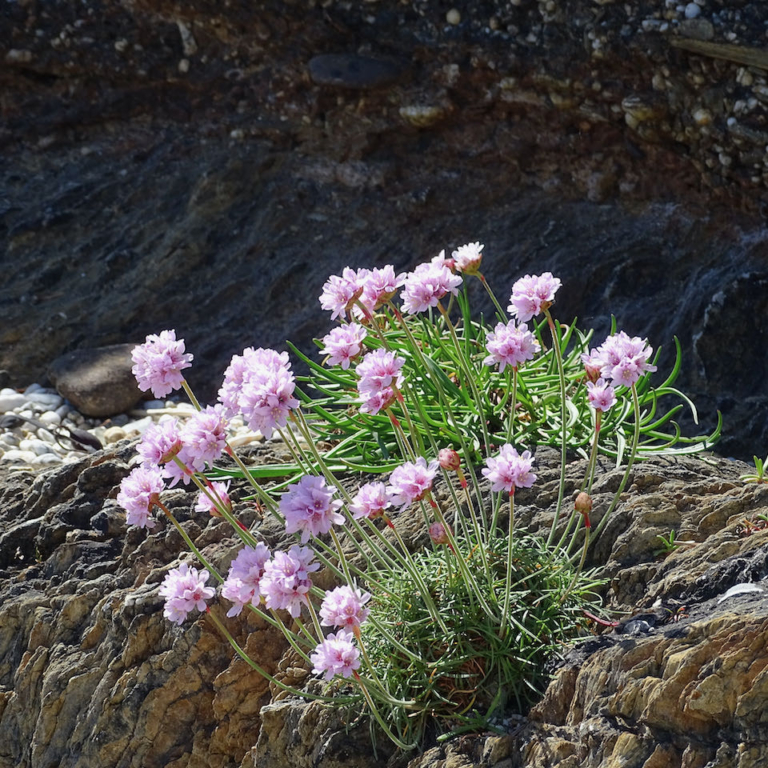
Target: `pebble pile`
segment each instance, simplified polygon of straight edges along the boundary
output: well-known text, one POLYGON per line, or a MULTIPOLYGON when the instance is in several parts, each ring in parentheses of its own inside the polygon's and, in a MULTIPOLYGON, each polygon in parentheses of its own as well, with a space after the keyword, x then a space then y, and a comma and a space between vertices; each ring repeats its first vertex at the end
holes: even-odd
MULTIPOLYGON (((105 420, 88 418, 77 411, 53 389, 33 383, 22 392, 8 388, 0 389, 0 466, 12 470, 31 471, 78 461, 85 455, 98 449, 70 439, 68 430, 83 430, 96 438, 105 447, 121 440, 139 437, 149 425, 167 414, 182 420, 195 411, 190 403, 159 400, 144 401, 141 407, 105 420), (5 419, 14 425, 2 427, 5 416, 16 415, 22 419, 5 419)), ((252 432, 240 419, 230 421, 230 445, 236 447, 263 440, 263 435, 252 432)))

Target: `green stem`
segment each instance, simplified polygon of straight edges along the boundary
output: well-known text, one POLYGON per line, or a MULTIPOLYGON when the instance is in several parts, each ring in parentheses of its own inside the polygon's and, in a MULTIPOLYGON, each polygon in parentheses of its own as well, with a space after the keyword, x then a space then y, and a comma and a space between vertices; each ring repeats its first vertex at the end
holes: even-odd
POLYGON ((223 623, 212 611, 208 610, 206 614, 219 631, 231 645, 240 658, 260 674, 267 680, 286 692, 311 700, 317 700, 337 704, 345 701, 350 702, 354 701, 354 697, 338 697, 340 696, 329 697, 310 693, 293 688, 280 681, 271 675, 259 665, 250 658, 228 631, 223 623))
POLYGON ((567 458, 567 420, 566 387, 560 339, 549 309, 544 310, 553 341, 553 351, 556 360, 560 387, 561 405, 561 463, 558 496, 554 518, 547 541, 547 547, 550 547, 553 541, 563 504, 565 484, 565 477, 567 458))
POLYGON ((507 630, 507 618, 509 614, 513 563, 513 553, 514 511, 514 494, 515 488, 513 486, 510 492, 509 501, 509 532, 507 544, 507 555, 504 598, 502 613, 500 632, 500 637, 504 637, 507 630))
POLYGON ((634 417, 635 421, 633 437, 628 463, 620 484, 614 496, 610 506, 595 530, 594 539, 597 539, 607 523, 609 517, 612 513, 617 505, 623 492, 631 472, 636 457, 640 431, 640 422, 641 424, 639 401, 635 384, 632 384, 631 389, 633 404, 634 417))
POLYGON ((508 317, 498 301, 498 300, 488 283, 486 279, 482 273, 478 272, 477 275, 483 285, 495 307, 501 320, 505 323, 508 322, 508 317))

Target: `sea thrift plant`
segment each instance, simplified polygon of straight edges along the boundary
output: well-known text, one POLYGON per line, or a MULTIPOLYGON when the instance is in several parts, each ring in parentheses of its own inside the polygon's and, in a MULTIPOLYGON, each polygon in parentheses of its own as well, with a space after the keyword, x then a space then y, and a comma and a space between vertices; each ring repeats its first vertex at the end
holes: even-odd
POLYGON ((557 320, 557 296, 570 288, 550 272, 508 277, 506 311, 480 270, 485 246, 475 241, 428 258, 405 275, 392 267, 346 269, 328 279, 319 298, 326 324, 314 355, 249 346, 231 359, 214 405, 200 405, 181 373, 193 360, 173 331, 163 331, 134 350, 136 379, 158 397, 182 387, 197 411, 182 422, 167 418, 147 430, 137 447, 139 465, 123 480, 117 499, 129 523, 160 537, 171 524, 201 564, 202 571, 183 563, 169 572, 160 589, 167 618, 176 625, 195 618, 209 622, 275 689, 335 704, 364 717, 403 751, 421 745, 425 733, 441 736, 490 727, 512 712, 523 712, 547 682, 547 665, 584 631, 587 617, 600 612, 596 576, 586 568, 589 550, 620 501, 634 462, 650 456, 707 449, 719 435, 684 438, 672 418, 690 401, 673 387, 680 362, 660 385, 650 382, 659 358, 647 340, 613 328, 602 344, 591 348, 592 334, 557 320), (259 665, 235 640, 234 621, 249 613, 283 634, 287 646, 315 676, 315 683, 294 688, 259 665), (209 546, 221 536, 193 535, 163 500, 165 488, 180 483, 197 491, 194 509, 199 526, 219 517, 231 525, 238 551, 209 546), (281 462, 247 465, 228 442, 230 422, 241 421, 266 440, 280 440, 281 462), (554 486, 547 530, 534 535, 520 524, 520 512, 554 486), (600 456, 623 471, 612 499, 591 495, 600 456), (559 449, 559 481, 538 492, 542 445, 559 449), (468 286, 479 280, 497 315, 489 324, 472 314, 468 286), (305 373, 295 377, 291 362, 298 358, 305 373), (682 402, 662 412, 659 400, 682 402), (574 455, 580 463, 565 471, 574 455))

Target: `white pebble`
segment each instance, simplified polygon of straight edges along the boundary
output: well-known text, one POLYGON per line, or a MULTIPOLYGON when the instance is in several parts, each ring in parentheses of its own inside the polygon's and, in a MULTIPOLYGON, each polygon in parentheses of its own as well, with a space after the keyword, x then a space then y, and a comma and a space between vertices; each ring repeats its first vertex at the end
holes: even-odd
POLYGON ((35 392, 27 395, 27 401, 39 405, 43 405, 48 410, 54 410, 63 404, 63 399, 57 393, 35 392))
POLYGON ((160 409, 166 407, 165 401, 159 400, 149 400, 144 403, 144 409, 147 410, 160 409))
POLYGON ((0 394, 0 412, 6 413, 20 407, 24 406, 27 401, 26 397, 22 394, 18 393, 13 390, 4 389, 0 394))
POLYGON ((4 463, 29 463, 36 458, 36 454, 30 451, 13 449, 5 452, 5 453, 0 459, 4 463))
POLYGON ((39 428, 36 432, 31 434, 36 434, 37 438, 46 442, 52 445, 56 444, 56 439, 54 435, 48 429, 39 428))
POLYGON ((38 456, 43 454, 52 452, 53 448, 50 444, 38 439, 25 439, 20 442, 19 447, 22 451, 29 451, 38 456))
POLYGON ((685 17, 690 20, 699 16, 701 12, 701 7, 692 1, 685 6, 685 17))
POLYGON ((36 419, 37 414, 33 411, 27 408, 17 411, 19 416, 25 419, 31 418, 36 419))
POLYGON ((40 392, 44 390, 44 389, 41 385, 37 383, 32 383, 24 390, 24 394, 27 395, 40 392))
POLYGON ((55 411, 60 417, 62 419, 66 418, 70 414, 71 410, 70 405, 65 404, 55 409, 55 411))
POLYGON ((0 435, 0 443, 8 447, 13 448, 18 447, 20 440, 17 436, 9 432, 0 435))
POLYGON ((50 410, 52 411, 47 411, 41 414, 38 418, 41 423, 51 426, 56 426, 60 425, 62 420, 62 416, 54 410, 50 410))
POLYGON ((144 418, 136 421, 128 423, 123 428, 127 436, 141 434, 153 423, 153 419, 148 416, 144 418))

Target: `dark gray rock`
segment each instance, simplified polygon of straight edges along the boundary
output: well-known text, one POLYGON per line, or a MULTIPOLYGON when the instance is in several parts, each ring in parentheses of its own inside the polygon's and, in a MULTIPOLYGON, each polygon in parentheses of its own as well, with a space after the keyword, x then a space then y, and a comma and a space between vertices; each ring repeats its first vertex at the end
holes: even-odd
POLYGON ((143 396, 137 385, 132 369, 131 351, 135 344, 121 344, 93 349, 82 349, 68 353, 54 360, 48 369, 48 376, 60 395, 66 398, 82 414, 93 417, 107 417, 123 413, 132 408, 143 396))
POLYGON ((316 84, 363 90, 391 86, 402 77, 404 70, 403 63, 390 59, 376 58, 354 54, 325 54, 312 57, 308 66, 311 78, 316 84))

